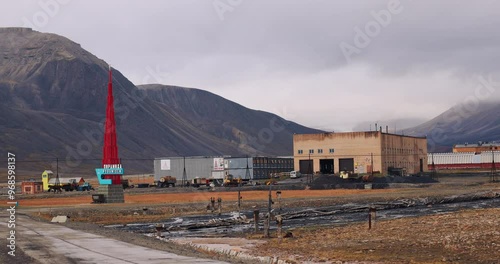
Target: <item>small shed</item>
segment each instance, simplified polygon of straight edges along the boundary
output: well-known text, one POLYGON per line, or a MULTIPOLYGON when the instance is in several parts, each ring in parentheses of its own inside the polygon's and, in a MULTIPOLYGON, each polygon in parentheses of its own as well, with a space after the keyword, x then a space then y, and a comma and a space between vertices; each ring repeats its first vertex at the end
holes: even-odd
POLYGON ((21 184, 21 190, 23 194, 34 194, 43 192, 43 182, 29 181, 23 181, 21 184))

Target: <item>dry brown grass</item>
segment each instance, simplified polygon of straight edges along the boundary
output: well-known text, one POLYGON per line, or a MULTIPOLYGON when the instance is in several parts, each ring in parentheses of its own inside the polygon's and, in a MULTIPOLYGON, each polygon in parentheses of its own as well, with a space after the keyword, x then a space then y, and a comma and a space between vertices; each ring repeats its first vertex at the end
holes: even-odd
POLYGON ((500 258, 500 222, 498 218, 500 208, 471 210, 445 214, 392 220, 378 222, 375 229, 368 230, 366 223, 347 226, 326 228, 320 227, 293 230, 294 238, 284 239, 281 243, 276 239, 272 239, 255 249, 256 254, 263 254, 298 261, 359 261, 371 261, 389 263, 440 263, 444 262, 461 263, 497 263, 500 258))

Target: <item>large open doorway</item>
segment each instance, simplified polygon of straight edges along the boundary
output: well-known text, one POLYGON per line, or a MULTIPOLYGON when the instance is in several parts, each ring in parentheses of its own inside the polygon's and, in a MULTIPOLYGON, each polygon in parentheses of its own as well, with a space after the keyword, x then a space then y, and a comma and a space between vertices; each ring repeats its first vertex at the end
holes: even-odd
POLYGON ((302 175, 303 174, 312 174, 314 173, 313 160, 300 160, 299 163, 299 169, 302 175))
POLYGON ((333 174, 334 172, 334 160, 332 159, 321 159, 320 162, 320 172, 323 174, 333 174))
POLYGON ((354 172, 354 159, 352 158, 342 158, 344 159, 339 159, 339 170, 342 171, 349 171, 354 172))

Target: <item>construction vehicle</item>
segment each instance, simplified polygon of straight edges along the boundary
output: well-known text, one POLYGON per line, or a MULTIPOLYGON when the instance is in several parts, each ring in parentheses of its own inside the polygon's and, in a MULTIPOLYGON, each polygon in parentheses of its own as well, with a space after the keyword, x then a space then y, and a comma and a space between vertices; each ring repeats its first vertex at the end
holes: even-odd
POLYGON ((82 184, 77 187, 77 190, 80 191, 87 191, 94 190, 94 189, 90 183, 86 182, 82 184))
POLYGON ((343 179, 357 180, 361 180, 364 182, 372 182, 374 177, 372 173, 364 174, 365 175, 360 175, 351 171, 341 171, 340 173, 340 177, 343 179))
POLYGON ((55 177, 57 178, 53 178, 48 181, 48 190, 49 192, 54 191, 54 192, 59 191, 59 192, 63 190, 67 191, 71 191, 78 190, 79 183, 73 178, 65 178, 55 177))
POLYGON ((340 178, 345 179, 358 179, 359 177, 360 176, 356 173, 351 172, 353 171, 341 171, 340 174, 340 178))
POLYGON ((247 184, 249 181, 249 179, 246 179, 236 178, 231 174, 229 174, 225 176, 223 182, 223 186, 239 186, 247 184))
POLYGON ((160 178, 157 183, 157 187, 161 188, 166 187, 175 187, 175 185, 177 181, 176 177, 170 176, 164 176, 160 178))
POLYGON ((189 185, 196 188, 206 186, 208 187, 213 186, 223 186, 223 179, 221 178, 206 178, 196 177, 187 183, 189 185))
POLYGON ((209 186, 211 182, 210 183, 210 179, 205 178, 195 177, 196 178, 192 179, 190 185, 193 187, 197 188, 201 186, 209 186))
POLYGON ((277 185, 278 183, 277 181, 273 179, 270 179, 265 181, 265 185, 277 185))

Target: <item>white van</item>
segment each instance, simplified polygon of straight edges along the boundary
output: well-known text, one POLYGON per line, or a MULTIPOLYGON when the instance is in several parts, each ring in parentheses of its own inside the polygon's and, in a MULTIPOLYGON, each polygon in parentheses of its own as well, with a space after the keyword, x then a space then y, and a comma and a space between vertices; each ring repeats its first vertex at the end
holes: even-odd
POLYGON ((296 178, 300 178, 301 177, 301 173, 298 171, 291 171, 290 174, 290 178, 292 179, 296 178))

